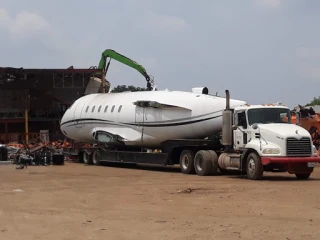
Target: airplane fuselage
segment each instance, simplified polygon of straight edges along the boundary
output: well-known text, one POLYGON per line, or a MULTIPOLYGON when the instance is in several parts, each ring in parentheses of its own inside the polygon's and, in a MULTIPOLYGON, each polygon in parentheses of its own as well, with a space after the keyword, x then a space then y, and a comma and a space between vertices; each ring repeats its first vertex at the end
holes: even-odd
MULTIPOLYGON (((226 102, 225 98, 197 93, 177 91, 146 91, 144 92, 102 93, 87 95, 76 100, 72 106, 66 111, 61 121, 61 129, 64 135, 75 140, 92 143, 96 142, 95 137, 97 132, 104 132, 114 136, 117 135, 121 137, 120 141, 129 146, 133 146, 158 147, 164 141, 172 139, 204 138, 222 130, 222 112, 225 108, 226 102), (141 102, 135 105, 137 101, 155 102, 159 105, 152 107, 140 107, 141 102)), ((247 102, 231 99, 230 106, 234 107, 243 105, 247 102)))

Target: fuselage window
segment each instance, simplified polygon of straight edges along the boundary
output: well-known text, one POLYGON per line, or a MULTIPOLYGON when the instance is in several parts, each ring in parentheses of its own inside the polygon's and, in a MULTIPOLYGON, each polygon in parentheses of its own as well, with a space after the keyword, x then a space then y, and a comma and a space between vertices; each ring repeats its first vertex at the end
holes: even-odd
POLYGON ((118 112, 120 112, 122 108, 122 105, 120 105, 118 109, 118 112))
POLYGON ((104 112, 107 112, 108 106, 109 105, 107 105, 104 110, 104 112))
POLYGON ((112 113, 114 111, 115 105, 113 105, 111 111, 112 113))
POLYGON ((92 111, 93 112, 94 112, 95 106, 93 106, 92 111))
POLYGON ((87 106, 86 111, 87 112, 88 112, 89 106, 87 106))
POLYGON ((100 112, 102 106, 100 105, 98 109, 98 112, 100 112))

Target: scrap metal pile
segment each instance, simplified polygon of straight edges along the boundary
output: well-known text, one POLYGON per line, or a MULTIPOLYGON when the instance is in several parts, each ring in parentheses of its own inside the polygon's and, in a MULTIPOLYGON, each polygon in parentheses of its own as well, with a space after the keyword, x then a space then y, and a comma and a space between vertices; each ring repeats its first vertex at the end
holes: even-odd
MULTIPOLYGON (((36 148, 40 146, 44 146, 57 150, 64 148, 67 148, 71 146, 71 144, 65 140, 60 140, 52 142, 42 142, 39 140, 30 140, 28 145, 27 146, 28 149, 31 149, 36 148)), ((25 150, 26 148, 26 144, 15 142, 11 142, 7 144, 8 147, 12 147, 21 149, 25 150)))
POLYGON ((28 165, 41 165, 45 166, 53 164, 54 165, 63 165, 64 161, 63 148, 71 146, 68 142, 60 140, 58 141, 44 143, 39 140, 31 140, 28 145, 24 142, 12 142, 7 144, 8 154, 8 160, 15 164, 20 165, 19 168, 23 168, 28 165))
POLYGON ((320 113, 316 113, 313 108, 309 106, 310 107, 305 106, 305 107, 298 105, 299 106, 295 107, 294 111, 292 114, 292 119, 293 123, 296 123, 296 117, 294 112, 299 112, 300 114, 300 126, 306 129, 311 134, 313 143, 317 148, 320 154, 320 113))

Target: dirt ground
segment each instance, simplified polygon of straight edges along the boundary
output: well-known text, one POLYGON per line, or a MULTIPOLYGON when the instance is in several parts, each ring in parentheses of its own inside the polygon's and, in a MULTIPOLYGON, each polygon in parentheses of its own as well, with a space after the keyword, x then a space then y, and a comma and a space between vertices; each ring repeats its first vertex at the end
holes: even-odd
POLYGON ((97 166, 87 166, 78 163, 66 162, 65 166, 30 166, 26 169, 17 170, 15 165, 0 165, 0 239, 13 240, 46 239, 50 240, 67 239, 114 239, 184 239, 188 240, 195 239, 282 239, 286 240, 303 239, 320 239, 320 166, 316 168, 310 180, 304 181, 296 180, 295 176, 284 173, 267 174, 264 181, 252 181, 240 176, 218 176, 202 177, 195 175, 182 175, 177 168, 136 167, 119 165, 97 166), (190 192, 184 190, 188 188, 194 189, 190 192))

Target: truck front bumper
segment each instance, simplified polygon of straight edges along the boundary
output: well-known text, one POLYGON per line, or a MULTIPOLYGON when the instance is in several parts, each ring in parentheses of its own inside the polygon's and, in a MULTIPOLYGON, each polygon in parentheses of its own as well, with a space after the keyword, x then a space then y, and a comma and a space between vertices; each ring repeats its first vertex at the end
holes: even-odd
POLYGON ((320 162, 320 156, 314 156, 312 157, 261 157, 261 161, 263 165, 266 165, 272 163, 293 164, 291 163, 309 163, 313 162, 315 163, 320 162))

